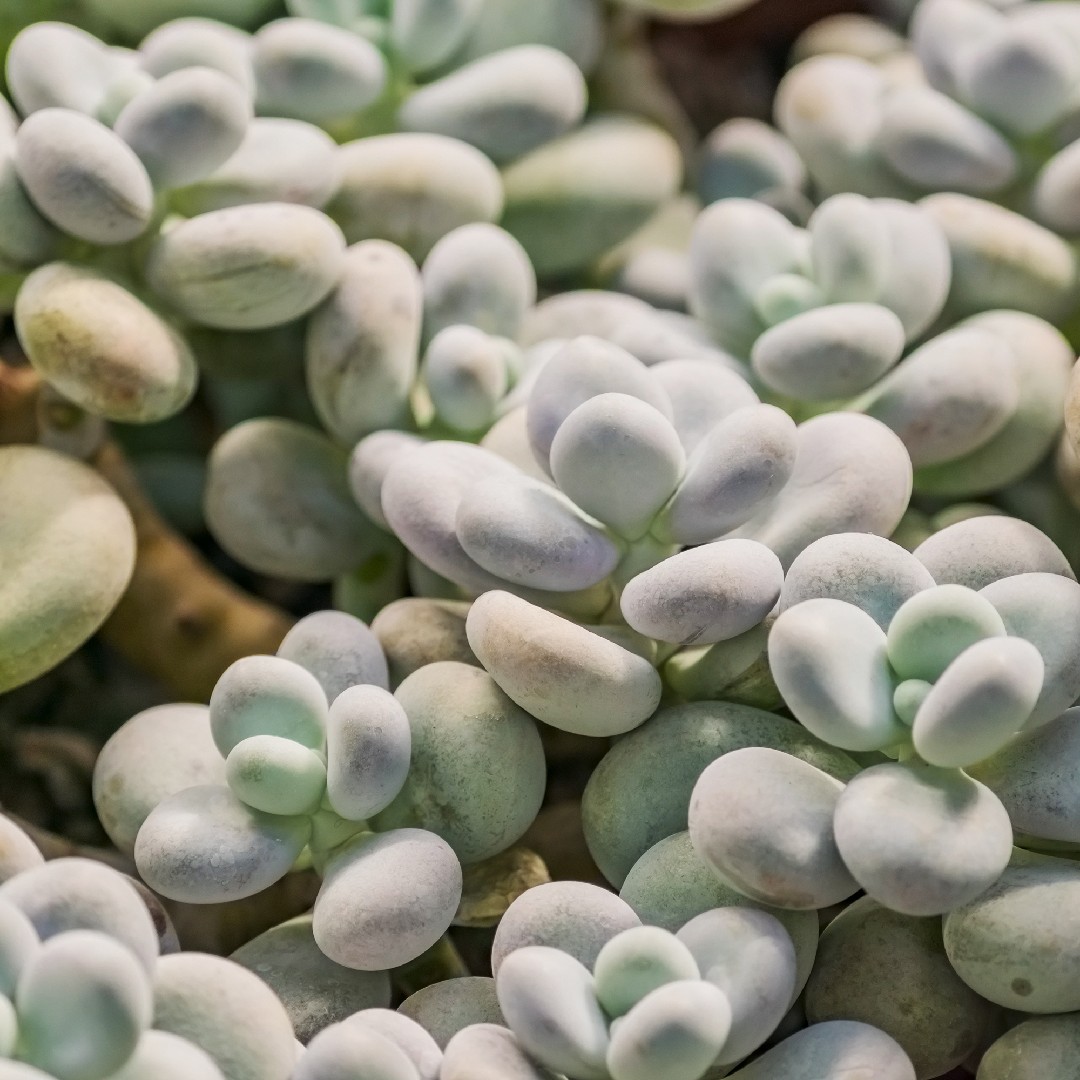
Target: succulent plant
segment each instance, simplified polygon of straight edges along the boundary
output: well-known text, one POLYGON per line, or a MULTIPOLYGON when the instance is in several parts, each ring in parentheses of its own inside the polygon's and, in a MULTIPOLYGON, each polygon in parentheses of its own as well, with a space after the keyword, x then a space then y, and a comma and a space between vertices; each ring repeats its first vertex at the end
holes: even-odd
POLYGON ((725 31, 647 29, 658 21, 701 23, 745 6, 734 0, 82 0, 12 17, 0 116, 0 695, 0 947, 0 1080, 899 1080, 1065 1078, 1077 1059, 1080 808, 1080 378, 1074 378, 1079 303, 1076 125, 1080 35, 1077 4, 936 0, 784 30, 793 65, 777 87, 774 120, 708 116, 696 137, 670 49, 725 41, 725 31))
POLYGON ((152 1076, 196 1080, 289 1079, 294 1042, 288 1018, 280 1002, 260 980, 236 964, 212 955, 175 952, 175 934, 160 904, 150 910, 135 881, 101 863, 75 856, 44 861, 31 840, 10 819, 2 818, 5 850, 20 853, 5 863, 0 892, 0 1070, 14 1078, 66 1080, 145 1080, 152 1076))
POLYGON ((313 864, 323 878, 310 929, 316 944, 337 965, 379 972, 411 962, 435 944, 454 919, 462 895, 462 865, 494 856, 520 838, 538 812, 545 785, 543 752, 533 719, 513 704, 481 670, 454 662, 428 665, 404 681, 393 696, 386 688, 387 667, 377 640, 363 623, 343 613, 328 611, 310 615, 293 628, 276 656, 237 660, 219 679, 208 707, 164 706, 136 716, 113 736, 98 761, 94 792, 100 813, 115 842, 132 850, 141 875, 159 894, 190 903, 220 903, 261 893, 299 864, 313 864))

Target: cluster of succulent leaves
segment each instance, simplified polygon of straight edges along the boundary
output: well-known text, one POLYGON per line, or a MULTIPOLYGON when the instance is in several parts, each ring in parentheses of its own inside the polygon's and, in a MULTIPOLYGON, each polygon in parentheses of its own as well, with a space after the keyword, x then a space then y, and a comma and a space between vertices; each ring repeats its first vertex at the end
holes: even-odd
MULTIPOLYGON (((301 618, 273 656, 245 656, 222 672, 208 704, 165 704, 132 716, 101 749, 92 791, 102 826, 146 884, 79 857, 48 862, 14 823, 0 817, 0 1079, 28 1080, 699 1080, 703 1077, 928 1080, 963 1065, 985 1080, 1065 1075, 1080 1055, 1080 786, 1080 585, 1064 551, 1079 521, 1080 383, 1070 387, 1080 294, 1079 8, 1071 3, 918 0, 907 38, 866 18, 811 29, 776 97, 777 130, 749 119, 724 123, 699 148, 691 195, 683 194, 684 147, 651 119, 590 106, 590 79, 605 61, 609 17, 595 0, 292 0, 281 19, 261 0, 212 0, 192 18, 170 1, 82 0, 80 24, 30 24, 8 49, 0 117, 0 295, 32 368, 70 407, 114 425, 148 490, 181 529, 208 532, 244 568, 276 579, 333 584, 335 607, 301 618), (531 887, 507 907, 493 935, 491 975, 436 981, 392 1009, 391 972, 424 957, 461 918, 463 873, 521 841, 545 801, 549 728, 605 742, 579 807, 586 845, 611 890, 568 880, 531 887), (295 870, 322 879, 313 910, 259 935, 228 959, 181 952, 160 901, 213 905, 258 896, 295 870), (189 405, 198 394, 220 436, 203 462, 189 405)), ((120 496, 67 446, 0 447, 0 595, 0 691, 45 673, 90 637, 123 595, 138 557, 134 524, 120 496)), ((622 7, 682 19, 731 10, 730 0, 621 0, 622 7)))
MULTIPOLYGON (((797 946, 778 918, 764 911, 740 906, 703 911, 674 933, 657 926, 639 924, 614 934, 599 949, 591 970, 569 952, 547 945, 522 945, 503 957, 495 975, 495 990, 502 1013, 521 1048, 536 1061, 571 1080, 645 1080, 650 1077, 694 1078, 714 1068, 729 1074, 731 1067, 762 1045, 776 1029, 800 992, 797 946)), ((868 1025, 835 1023, 817 1027, 814 1038, 836 1058, 854 1052, 870 1056, 883 1075, 902 1075, 906 1055, 892 1039, 868 1025)), ((808 1051, 797 1036, 772 1057, 790 1057, 808 1051)), ((775 1065, 767 1055, 740 1077, 775 1065)))
POLYGON ((323 878, 310 929, 318 946, 336 964, 366 972, 401 967, 434 946, 455 918, 462 894, 462 864, 485 860, 516 843, 540 809, 545 787, 545 759, 536 723, 477 668, 453 661, 429 664, 402 681, 393 695, 387 689, 387 665, 379 641, 362 622, 342 612, 326 611, 307 616, 290 631, 276 656, 240 659, 221 676, 208 706, 180 705, 155 707, 132 718, 108 741, 97 761, 94 784, 96 805, 105 828, 118 847, 132 852, 143 880, 164 897, 191 903, 219 903, 256 895, 300 865, 313 865, 323 878))
POLYGON ((5 816, 0 823, 0 1074, 15 1080, 151 1080, 223 1080, 228 1076, 288 1076, 298 1050, 290 1019, 280 1000, 261 979, 237 962, 207 954, 180 951, 169 916, 146 886, 99 862, 77 856, 46 861, 30 837, 5 816))

